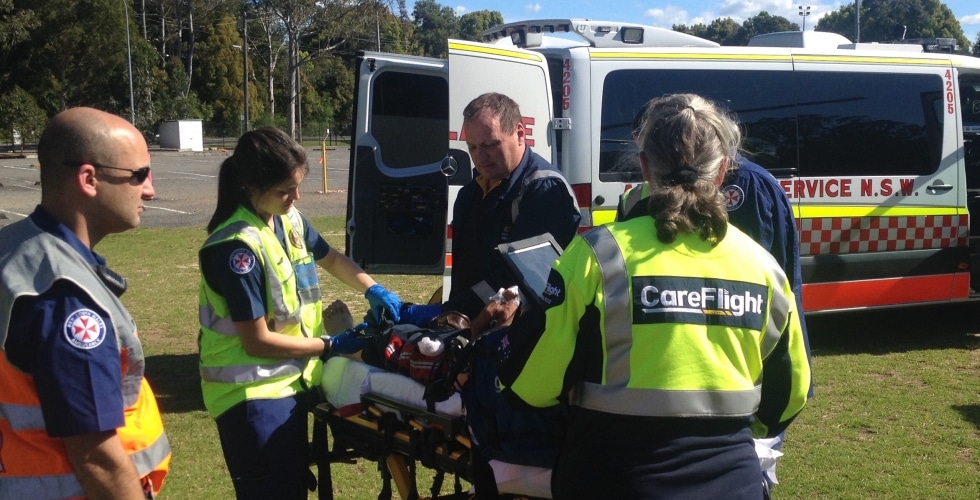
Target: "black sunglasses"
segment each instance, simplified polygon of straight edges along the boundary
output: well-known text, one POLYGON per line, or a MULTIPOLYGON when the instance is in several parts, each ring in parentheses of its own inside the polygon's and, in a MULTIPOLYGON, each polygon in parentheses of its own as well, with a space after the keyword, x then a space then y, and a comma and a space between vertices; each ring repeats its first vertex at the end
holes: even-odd
POLYGON ((148 166, 136 169, 130 169, 110 166, 102 165, 90 162, 65 161, 63 165, 75 167, 78 167, 86 163, 98 168, 102 168, 118 170, 130 172, 132 179, 135 179, 140 184, 144 183, 149 176, 151 168, 148 166))

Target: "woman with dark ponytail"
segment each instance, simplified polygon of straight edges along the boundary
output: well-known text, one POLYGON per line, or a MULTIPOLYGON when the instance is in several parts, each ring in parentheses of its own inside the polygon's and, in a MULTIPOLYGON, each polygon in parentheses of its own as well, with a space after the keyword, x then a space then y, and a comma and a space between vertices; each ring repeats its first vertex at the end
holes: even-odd
MULTIPOLYGON (((207 228, 209 235, 198 255, 202 274, 199 300, 201 329, 199 335, 200 367, 205 405, 217 423, 222 447, 238 498, 272 498, 305 499, 313 477, 308 468, 308 413, 317 402, 322 363, 329 355, 355 354, 366 342, 352 330, 326 332, 317 271, 318 266, 353 289, 364 293, 377 320, 383 313, 396 320, 402 304, 397 296, 379 285, 353 261, 329 246, 293 204, 300 199, 299 187, 308 171, 306 151, 284 132, 274 128, 261 128, 245 133, 219 170, 217 206, 207 228)), ((350 324, 349 311, 337 300, 327 311, 348 316, 342 329, 350 324)))
POLYGON ((651 100, 637 137, 642 172, 649 189, 648 215, 597 227, 576 237, 553 265, 546 290, 543 331, 532 337, 532 348, 521 352, 499 376, 506 392, 534 407, 549 407, 566 398, 571 405, 567 430, 552 482, 554 499, 601 498, 658 499, 687 498, 763 499, 764 487, 752 437, 774 437, 791 423, 805 404, 811 377, 792 285, 771 255, 740 230, 730 225, 719 188, 741 140, 737 125, 709 101, 695 95, 672 95, 651 100))

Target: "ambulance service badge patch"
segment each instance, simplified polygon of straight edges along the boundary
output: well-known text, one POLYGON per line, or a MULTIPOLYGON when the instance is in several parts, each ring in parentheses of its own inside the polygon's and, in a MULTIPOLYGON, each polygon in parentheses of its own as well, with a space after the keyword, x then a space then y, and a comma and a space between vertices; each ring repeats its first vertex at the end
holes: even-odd
POLYGON ((104 320, 94 311, 87 309, 79 309, 70 315, 65 322, 64 329, 65 335, 69 343, 75 347, 81 349, 92 349, 97 347, 105 340, 107 331, 104 320))
POLYGON ((741 207, 745 199, 745 195, 743 190, 740 186, 732 184, 734 185, 729 185, 722 188, 722 193, 726 206, 726 210, 730 212, 736 210, 741 207))
POLYGON ((289 235, 291 243, 294 247, 298 248, 302 248, 303 242, 301 237, 296 229, 290 229, 289 235))
POLYGON ((247 274, 254 268, 256 260, 255 255, 248 249, 241 248, 234 251, 229 258, 230 269, 237 274, 247 274))

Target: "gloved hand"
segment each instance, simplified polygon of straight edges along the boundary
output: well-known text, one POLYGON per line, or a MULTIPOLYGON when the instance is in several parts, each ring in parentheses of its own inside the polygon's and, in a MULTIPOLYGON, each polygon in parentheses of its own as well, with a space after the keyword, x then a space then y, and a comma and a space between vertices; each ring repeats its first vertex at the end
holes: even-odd
POLYGON ((371 309, 371 313, 375 321, 380 325, 383 320, 383 311, 387 310, 387 314, 388 318, 397 323, 400 318, 401 300, 396 294, 386 289, 379 284, 375 284, 368 288, 365 293, 371 309))
POLYGON ((366 346, 367 340, 352 328, 329 338, 330 346, 320 357, 324 362, 330 356, 335 355, 352 354, 362 350, 366 346))
POLYGON ((412 324, 418 326, 425 326, 435 317, 442 313, 442 304, 424 305, 408 304, 402 306, 400 313, 400 319, 399 323, 404 324, 412 324))

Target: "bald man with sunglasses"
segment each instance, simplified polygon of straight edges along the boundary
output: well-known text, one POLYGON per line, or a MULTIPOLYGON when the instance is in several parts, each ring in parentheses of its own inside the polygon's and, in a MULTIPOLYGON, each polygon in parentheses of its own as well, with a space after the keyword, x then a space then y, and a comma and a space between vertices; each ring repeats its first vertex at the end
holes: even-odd
POLYGON ((42 187, 41 203, 28 218, 0 229, 0 391, 0 496, 7 498, 149 498, 159 492, 169 468, 170 448, 155 398, 143 375, 145 360, 134 320, 118 298, 126 289, 125 280, 108 269, 105 259, 92 250, 105 236, 138 227, 145 202, 155 195, 150 176, 150 156, 142 133, 121 117, 89 108, 71 108, 51 118, 37 145, 42 187))

